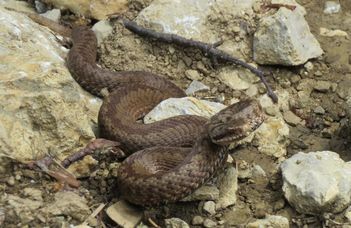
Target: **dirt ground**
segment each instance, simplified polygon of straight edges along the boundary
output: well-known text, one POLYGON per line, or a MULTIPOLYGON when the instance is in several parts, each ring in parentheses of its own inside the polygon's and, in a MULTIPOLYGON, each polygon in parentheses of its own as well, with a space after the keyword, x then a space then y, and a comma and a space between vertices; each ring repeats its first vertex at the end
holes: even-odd
MULTIPOLYGON (((329 81, 338 85, 335 92, 322 93, 313 91, 311 95, 313 101, 313 106, 301 107, 298 102, 291 104, 291 110, 306 121, 306 125, 290 126, 290 141, 287 158, 300 151, 305 152, 323 150, 330 150, 338 153, 346 161, 351 161, 350 142, 350 133, 345 98, 340 91, 347 91, 351 84, 351 43, 349 39, 342 37, 324 37, 319 34, 319 28, 340 29, 351 33, 351 1, 341 1, 342 12, 335 14, 324 14, 322 1, 306 0, 298 0, 300 4, 306 8, 307 13, 305 17, 309 24, 312 32, 316 37, 325 53, 321 58, 312 61, 314 68, 308 74, 304 74, 304 67, 262 67, 272 73, 272 77, 268 77, 269 84, 275 89, 288 91, 292 100, 298 100, 297 89, 300 81, 305 78, 329 81), (316 106, 324 107, 325 115, 317 114, 313 111, 316 106)), ((200 51, 166 44, 161 44, 141 38, 129 32, 120 25, 116 25, 115 35, 110 37, 101 47, 99 51, 100 64, 104 67, 117 70, 127 70, 142 69, 165 75, 178 85, 185 89, 191 80, 184 77, 184 71, 191 69, 195 69, 201 72, 205 78, 204 83, 210 87, 212 91, 198 95, 202 97, 209 97, 213 100, 228 104, 233 97, 241 99, 245 95, 222 84, 215 77, 218 70, 213 68, 209 59, 205 58, 200 51)), ((277 169, 278 159, 259 153, 254 146, 235 149, 231 154, 237 162, 255 163, 262 166, 268 177, 259 181, 239 180, 238 199, 234 210, 228 209, 219 212, 211 219, 216 220, 226 220, 224 227, 241 227, 247 222, 264 217, 265 213, 280 215, 287 217, 292 227, 322 227, 323 223, 329 227, 339 227, 331 220, 341 223, 346 222, 342 215, 333 215, 329 219, 308 215, 302 215, 296 212, 284 199, 280 174, 277 169)), ((0 173, 0 193, 17 194, 34 179, 38 180, 32 187, 44 190, 43 199, 51 198, 55 188, 55 182, 46 175, 25 168, 19 164, 9 162, 0 173), (8 180, 12 176, 16 178, 16 185, 11 185, 8 180)), ((82 180, 83 186, 80 193, 86 196, 89 201, 89 207, 102 202, 112 204, 116 199, 114 184, 115 167, 110 165, 108 161, 102 161, 97 170, 91 177, 82 180), (104 175, 105 169, 109 169, 109 175, 104 175)), ((177 217, 191 224, 192 218, 196 215, 209 216, 202 213, 197 202, 191 203, 178 203, 158 208, 147 209, 147 214, 151 216, 158 215, 154 218, 157 223, 163 224, 163 218, 177 217)), ((132 17, 147 4, 135 0, 131 7, 128 16, 132 17)), ((17 227, 18 219, 13 213, 6 217, 4 227, 17 227)), ((102 218, 107 227, 113 227, 114 223, 103 214, 102 218)), ((41 227, 41 221, 37 221, 29 227, 41 227)), ((58 223, 51 223, 49 227, 56 227, 58 223)), ((73 225, 76 220, 72 219, 73 225)))

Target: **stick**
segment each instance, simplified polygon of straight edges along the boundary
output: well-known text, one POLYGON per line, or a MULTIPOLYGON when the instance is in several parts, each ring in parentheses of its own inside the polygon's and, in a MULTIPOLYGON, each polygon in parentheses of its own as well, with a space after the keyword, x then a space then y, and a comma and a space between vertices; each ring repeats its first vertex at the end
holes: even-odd
MULTIPOLYGON (((125 27, 129 30, 141 36, 152 38, 160 41, 168 43, 173 43, 182 46, 190 47, 194 47, 199 49, 209 56, 213 61, 213 62, 217 62, 217 60, 220 60, 238 65, 248 69, 253 73, 258 76, 267 89, 267 94, 272 99, 274 103, 278 103, 278 98, 271 88, 268 84, 266 79, 264 75, 264 72, 241 60, 233 57, 230 55, 216 48, 220 44, 208 44, 203 42, 191 40, 174 34, 170 34, 153 31, 153 30, 141 27, 134 22, 126 19, 121 18, 119 16, 115 17, 115 18, 120 19, 125 27)), ((110 18, 114 18, 114 15, 110 15, 110 18)))

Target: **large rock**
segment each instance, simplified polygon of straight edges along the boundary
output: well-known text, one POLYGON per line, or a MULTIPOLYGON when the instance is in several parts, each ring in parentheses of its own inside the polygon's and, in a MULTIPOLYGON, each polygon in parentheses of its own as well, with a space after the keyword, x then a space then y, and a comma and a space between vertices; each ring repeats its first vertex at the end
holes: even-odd
POLYGON ((282 163, 281 168, 284 182, 283 189, 285 196, 289 203, 295 207, 298 212, 309 214, 321 214, 326 212, 337 213, 345 209, 351 202, 351 162, 346 163, 340 158, 338 154, 330 151, 321 151, 320 152, 300 153, 296 154, 282 163))
POLYGON ((21 14, 5 10, 0 5, 0 54, 1 58, 0 69, 1 74, 0 83, 0 121, 0 156, 8 156, 23 161, 36 159, 49 152, 57 154, 64 152, 71 152, 80 146, 84 145, 94 137, 94 133, 92 129, 92 123, 96 121, 96 117, 101 102, 81 89, 68 72, 64 61, 67 51, 58 44, 55 37, 47 29, 40 26, 21 14))
POLYGON ((77 0, 73 1, 69 0, 43 0, 43 2, 48 3, 53 5, 57 8, 64 9, 68 9, 74 13, 83 16, 100 20, 107 19, 108 14, 120 13, 126 10, 128 5, 128 0, 77 0))
POLYGON ((261 64, 299 65, 304 63, 309 59, 321 56, 323 52, 318 42, 310 31, 309 27, 301 12, 297 11, 292 11, 282 6, 275 14, 264 18, 260 22, 259 27, 254 36, 253 48, 254 50, 254 57, 255 61, 261 64))

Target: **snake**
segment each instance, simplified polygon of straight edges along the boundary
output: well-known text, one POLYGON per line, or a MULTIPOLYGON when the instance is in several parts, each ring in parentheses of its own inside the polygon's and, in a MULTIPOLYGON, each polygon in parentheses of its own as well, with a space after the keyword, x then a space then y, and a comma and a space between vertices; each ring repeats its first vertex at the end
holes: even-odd
POLYGON ((145 206, 151 206, 166 203, 176 202, 193 192, 212 178, 225 165, 229 152, 228 145, 244 138, 257 129, 264 120, 263 111, 258 101, 251 99, 244 99, 220 111, 209 119, 194 115, 179 115, 148 124, 141 123, 140 119, 153 108, 162 101, 169 98, 179 98, 187 96, 183 90, 164 77, 145 71, 114 71, 101 68, 96 64, 97 52, 97 40, 93 31, 88 26, 80 26, 72 29, 71 37, 73 45, 68 54, 66 64, 71 74, 81 87, 92 94, 103 98, 103 102, 98 115, 99 137, 118 142, 119 147, 129 156, 119 165, 117 179, 117 186, 121 193, 123 198, 134 204, 145 206))

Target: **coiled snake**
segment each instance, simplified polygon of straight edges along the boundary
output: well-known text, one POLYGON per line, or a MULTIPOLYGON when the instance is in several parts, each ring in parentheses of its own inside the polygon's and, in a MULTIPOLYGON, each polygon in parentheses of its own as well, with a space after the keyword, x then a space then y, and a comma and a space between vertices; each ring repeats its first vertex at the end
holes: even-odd
POLYGON ((73 46, 68 54, 67 65, 74 78, 83 88, 91 93, 99 96, 102 89, 108 89, 109 95, 104 100, 98 116, 99 127, 103 138, 119 142, 122 150, 131 155, 123 161, 118 171, 118 187, 125 198, 130 202, 141 205, 153 205, 161 203, 177 201, 195 190, 212 177, 218 168, 224 165, 228 154, 227 145, 245 137, 259 126, 264 119, 260 105, 255 100, 245 100, 230 106, 216 114, 209 120, 202 117, 189 115, 173 117, 150 124, 143 124, 136 121, 163 100, 172 97, 181 97, 185 96, 184 92, 170 81, 151 73, 126 71, 115 72, 99 68, 96 64, 96 55, 97 43, 95 35, 88 27, 78 27, 72 30, 73 46))

